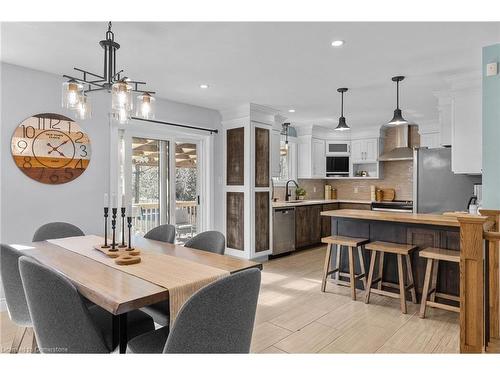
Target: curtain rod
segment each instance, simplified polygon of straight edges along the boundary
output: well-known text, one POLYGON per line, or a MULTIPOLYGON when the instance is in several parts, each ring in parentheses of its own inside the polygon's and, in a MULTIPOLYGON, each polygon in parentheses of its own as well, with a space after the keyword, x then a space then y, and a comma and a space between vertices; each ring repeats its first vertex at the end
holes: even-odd
POLYGON ((131 117, 131 119, 136 120, 147 122, 155 123, 174 126, 179 127, 197 130, 205 131, 210 133, 211 134, 213 133, 218 134, 218 130, 216 129, 198 127, 190 125, 180 124, 157 120, 138 118, 140 117, 131 117))

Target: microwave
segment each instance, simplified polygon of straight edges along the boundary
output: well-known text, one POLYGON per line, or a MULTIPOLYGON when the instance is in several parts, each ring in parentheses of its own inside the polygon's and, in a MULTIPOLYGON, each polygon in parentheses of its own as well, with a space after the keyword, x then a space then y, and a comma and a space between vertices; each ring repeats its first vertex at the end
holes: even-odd
POLYGON ((326 156, 326 177, 348 177, 350 172, 350 156, 345 155, 341 156, 326 156))

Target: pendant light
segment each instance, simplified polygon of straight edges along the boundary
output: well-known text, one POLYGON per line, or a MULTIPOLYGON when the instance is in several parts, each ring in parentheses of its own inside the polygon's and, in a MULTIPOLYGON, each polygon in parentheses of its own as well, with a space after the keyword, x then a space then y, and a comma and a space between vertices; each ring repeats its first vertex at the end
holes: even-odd
POLYGON ((403 118, 401 109, 399 107, 399 82, 403 80, 404 80, 405 76, 394 76, 396 77, 392 77, 392 81, 396 82, 397 100, 397 107, 394 112, 394 115, 392 119, 387 125, 391 126, 405 125, 409 123, 403 118))
POLYGON ((350 129, 350 128, 346 123, 345 116, 344 118, 343 111, 343 98, 344 92, 348 91, 348 89, 346 88, 338 88, 337 90, 340 94, 341 92, 341 115, 339 119, 339 122, 337 126, 334 130, 339 131, 351 130, 350 129))

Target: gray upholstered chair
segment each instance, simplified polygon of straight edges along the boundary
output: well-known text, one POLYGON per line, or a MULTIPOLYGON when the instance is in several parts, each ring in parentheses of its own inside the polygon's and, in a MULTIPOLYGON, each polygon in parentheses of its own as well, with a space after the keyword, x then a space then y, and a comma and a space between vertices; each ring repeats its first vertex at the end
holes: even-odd
POLYGON ((183 246, 187 247, 207 251, 219 254, 224 254, 225 250, 225 238, 223 234, 217 231, 206 231, 199 234, 187 241, 183 246))
POLYGON ((68 237, 79 236, 85 236, 84 232, 79 228, 73 224, 62 222, 51 222, 43 225, 37 229, 33 237, 33 242, 44 241, 50 239, 55 239, 68 237))
POLYGON ((165 224, 154 228, 147 232, 144 236, 144 238, 160 241, 170 243, 174 243, 175 239, 175 226, 170 224, 165 224))
POLYGON ((252 336, 261 276, 259 269, 248 269, 219 280, 201 289, 190 298, 181 308, 170 332, 167 326, 152 332, 141 335, 129 341, 127 351, 131 353, 249 353, 252 336))
MULTIPOLYGON (((32 333, 33 327, 23 287, 18 265, 18 260, 23 254, 9 245, 1 244, 0 262, 1 266, 1 278, 5 293, 6 304, 11 321, 18 326, 15 336, 12 343, 10 353, 17 353, 26 333, 32 333)), ((32 346, 32 352, 36 351, 36 340, 33 335, 32 346)))
MULTIPOLYGON (((22 255, 19 259, 19 268, 22 281, 39 348, 42 353, 108 353, 114 350, 112 335, 112 315, 98 306, 87 307, 74 285, 61 274, 42 264, 28 257, 22 255)), ((128 314, 128 333, 130 338, 154 330, 154 323, 150 317, 139 311, 134 311, 128 314)))

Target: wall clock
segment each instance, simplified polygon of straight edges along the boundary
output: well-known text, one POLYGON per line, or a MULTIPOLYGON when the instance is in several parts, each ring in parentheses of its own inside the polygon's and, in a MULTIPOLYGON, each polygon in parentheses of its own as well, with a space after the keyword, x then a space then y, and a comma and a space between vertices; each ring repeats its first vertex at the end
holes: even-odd
POLYGON ((80 176, 89 165, 91 154, 90 140, 88 136, 75 121, 62 115, 51 113, 41 113, 25 119, 16 129, 11 139, 11 151, 15 162, 19 169, 29 177, 42 183, 51 184, 62 184, 73 180, 80 176))

